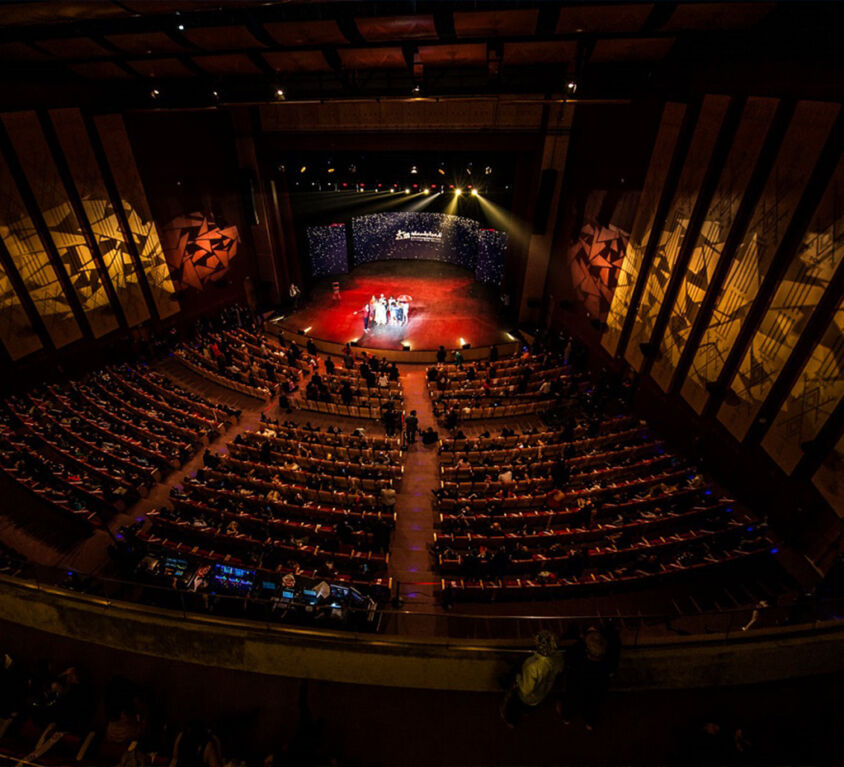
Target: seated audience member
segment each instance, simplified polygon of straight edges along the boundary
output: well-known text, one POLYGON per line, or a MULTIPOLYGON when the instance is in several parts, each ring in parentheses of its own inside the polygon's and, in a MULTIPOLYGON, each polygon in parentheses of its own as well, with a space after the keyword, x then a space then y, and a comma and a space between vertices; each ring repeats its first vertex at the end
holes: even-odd
POLYGON ((535 650, 523 663, 503 701, 500 710, 501 717, 510 728, 515 727, 523 715, 535 708, 545 699, 552 690, 558 676, 563 669, 564 657, 557 647, 556 637, 550 631, 542 630, 535 636, 535 650))

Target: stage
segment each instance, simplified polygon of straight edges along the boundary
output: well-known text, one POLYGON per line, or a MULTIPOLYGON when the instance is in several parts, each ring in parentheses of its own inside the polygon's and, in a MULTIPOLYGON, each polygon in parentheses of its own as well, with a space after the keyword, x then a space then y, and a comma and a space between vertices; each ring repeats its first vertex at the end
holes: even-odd
POLYGON ((356 341, 360 347, 376 350, 402 351, 403 341, 415 352, 438 349, 441 344, 451 350, 467 343, 474 348, 496 345, 511 345, 514 340, 500 318, 496 289, 476 282, 470 271, 453 265, 430 261, 381 261, 360 265, 349 274, 322 279, 298 311, 284 317, 277 325, 287 333, 300 334, 303 330, 311 339, 338 344, 356 341), (364 333, 362 309, 374 294, 378 298, 382 293, 387 297, 408 294, 411 298, 408 324, 370 326, 370 332, 364 333), (331 283, 336 280, 340 283, 340 302, 333 301, 331 283))

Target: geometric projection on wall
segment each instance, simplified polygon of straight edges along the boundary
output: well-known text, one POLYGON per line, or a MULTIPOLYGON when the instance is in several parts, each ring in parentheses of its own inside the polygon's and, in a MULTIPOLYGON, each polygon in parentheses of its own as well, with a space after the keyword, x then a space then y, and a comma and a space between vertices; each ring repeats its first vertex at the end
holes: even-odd
POLYGON ((141 264, 154 304, 161 320, 180 312, 180 307, 175 295, 175 289, 139 173, 122 117, 118 114, 96 116, 94 120, 100 139, 141 264))
POLYGON ((139 276, 116 215, 112 207, 102 174, 81 112, 77 109, 58 109, 49 113, 74 185, 81 201, 85 216, 91 228, 97 248, 127 323, 131 327, 149 319, 149 311, 143 293, 139 276))
POLYGON ((172 219, 162 230, 163 247, 174 282, 179 290, 191 288, 201 292, 209 285, 225 278, 231 262, 236 256, 240 240, 237 227, 218 224, 212 214, 207 215, 195 212, 172 219))
POLYGON ((839 110, 839 106, 820 102, 798 102, 772 168, 764 185, 742 239, 732 255, 728 272, 681 391, 683 396, 696 412, 701 413, 708 399, 705 383, 717 381, 736 342, 757 297, 759 289, 769 270, 839 110))
POLYGON ((694 246, 671 311, 667 327, 661 340, 659 353, 652 366, 650 376, 664 392, 668 390, 709 286, 749 182, 760 151, 773 119, 778 102, 773 99, 750 98, 745 106, 741 120, 694 246))
POLYGON ((844 258, 844 159, 842 159, 812 219, 800 245, 767 310, 730 385, 734 396, 722 404, 718 417, 739 441, 743 439, 791 353, 797 344, 834 274, 844 258))
POLYGON ((577 235, 577 239, 569 246, 568 259, 572 282, 578 297, 585 307, 589 315, 604 321, 610 308, 620 268, 625 255, 630 234, 611 226, 603 227, 592 221, 586 219, 577 235))
POLYGON ((762 446, 786 474, 791 474, 802 457, 801 444, 815 438, 844 395, 844 298, 835 315, 798 376, 792 388, 762 441, 762 446))
POLYGON ((94 336, 99 337, 115 329, 118 323, 102 278, 75 212, 68 201, 66 190, 35 112, 3 114, 4 123, 52 242, 87 319, 94 336))

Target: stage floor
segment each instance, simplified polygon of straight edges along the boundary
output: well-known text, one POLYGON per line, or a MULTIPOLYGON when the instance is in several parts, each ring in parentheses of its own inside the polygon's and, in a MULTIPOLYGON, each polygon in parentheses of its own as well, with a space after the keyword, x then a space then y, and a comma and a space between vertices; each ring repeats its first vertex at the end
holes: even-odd
POLYGON ((476 347, 507 343, 511 340, 499 316, 496 289, 476 283, 472 273, 454 265, 428 261, 383 261, 360 265, 349 274, 321 280, 312 291, 307 303, 280 322, 282 328, 295 332, 309 328, 307 335, 317 339, 343 344, 357 340, 360 346, 369 348, 399 350, 403 341, 408 342, 414 351, 438 349, 441 344, 450 349, 460 347, 461 341, 476 347), (386 325, 372 328, 364 334, 362 309, 373 295, 379 296, 383 293, 386 297, 407 294, 412 297, 408 324, 403 326, 386 325), (337 278, 341 286, 341 300, 335 303, 331 298, 331 284, 337 278))

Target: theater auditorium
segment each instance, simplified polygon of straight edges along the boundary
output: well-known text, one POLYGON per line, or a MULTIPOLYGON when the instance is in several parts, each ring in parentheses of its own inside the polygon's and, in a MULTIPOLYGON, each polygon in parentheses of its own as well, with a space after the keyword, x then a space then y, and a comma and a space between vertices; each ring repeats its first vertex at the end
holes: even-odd
POLYGON ((844 238, 844 6, 834 2, 509 1, 3 0, 0 11, 0 767, 281 767, 285 765, 830 764, 839 762, 844 674, 844 238))

